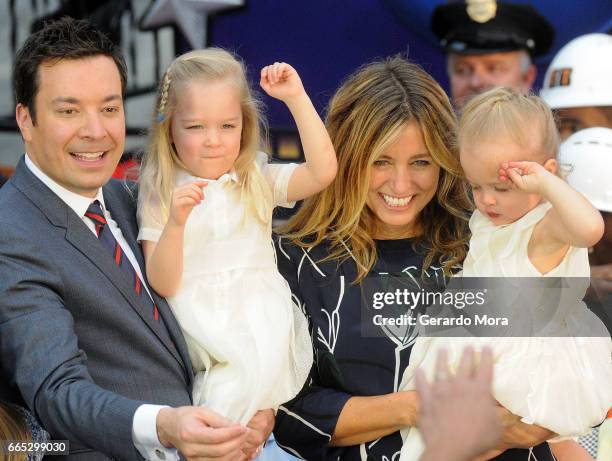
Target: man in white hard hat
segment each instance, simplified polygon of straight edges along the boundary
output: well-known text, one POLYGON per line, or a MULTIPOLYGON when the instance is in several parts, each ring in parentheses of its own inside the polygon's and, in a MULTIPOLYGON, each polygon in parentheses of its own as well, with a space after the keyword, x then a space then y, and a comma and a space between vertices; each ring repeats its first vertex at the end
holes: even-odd
MULTIPOLYGON (((561 169, 567 176, 568 183, 588 198, 591 203, 602 213, 605 225, 604 237, 590 250, 589 259, 591 266, 591 286, 585 300, 589 307, 604 323, 610 332, 612 328, 612 180, 612 128, 592 127, 577 132, 562 143, 558 157, 561 169)), ((612 419, 608 419, 599 429, 599 443, 597 442, 598 430, 580 438, 579 443, 585 447, 593 457, 599 460, 609 460, 612 452, 610 444, 606 447, 605 434, 612 435, 612 419)), ((556 458, 561 459, 560 453, 555 452, 556 458)), ((576 459, 570 455, 567 459, 576 459)))
POLYGON ((565 139, 575 132, 590 127, 603 127, 612 128, 612 36, 599 33, 594 33, 578 37, 568 43, 556 54, 545 75, 543 88, 540 95, 556 113, 561 138, 565 139))
POLYGON ((569 184, 588 198, 594 206, 600 210, 604 219, 605 227, 605 232, 601 241, 591 249, 589 257, 591 265, 591 274, 592 282, 603 308, 607 310, 607 315, 612 319, 612 169, 612 129, 595 127, 579 131, 572 135, 562 144, 559 154, 559 162, 562 168, 567 170, 567 180, 569 184))

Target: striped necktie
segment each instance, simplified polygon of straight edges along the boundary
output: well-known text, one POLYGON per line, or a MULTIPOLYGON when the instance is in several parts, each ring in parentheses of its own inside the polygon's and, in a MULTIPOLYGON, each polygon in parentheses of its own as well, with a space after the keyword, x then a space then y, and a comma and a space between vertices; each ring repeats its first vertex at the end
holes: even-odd
POLYGON ((113 235, 108 225, 99 201, 95 200, 88 208, 84 215, 94 223, 96 233, 98 238, 103 245, 111 254, 116 265, 120 267, 133 281, 134 290, 139 297, 143 297, 146 304, 151 306, 151 313, 154 319, 159 322, 160 318, 158 309, 154 302, 144 288, 141 279, 113 235))

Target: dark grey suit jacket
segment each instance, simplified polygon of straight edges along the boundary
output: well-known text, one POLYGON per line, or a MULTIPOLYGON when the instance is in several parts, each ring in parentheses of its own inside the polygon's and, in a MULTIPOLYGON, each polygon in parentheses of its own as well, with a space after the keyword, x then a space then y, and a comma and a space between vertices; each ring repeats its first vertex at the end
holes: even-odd
MULTIPOLYGON (((28 170, 22 157, 14 175, 0 190, 0 383, 0 399, 24 404, 31 409, 54 439, 70 439, 71 460, 126 459, 142 459, 132 443, 132 421, 135 410, 144 403, 178 406, 191 404, 192 371, 185 343, 176 321, 164 300, 156 296, 157 305, 170 334, 170 341, 160 334, 147 306, 135 294, 132 285, 80 217, 28 170)), ((142 267, 143 257, 136 239, 135 200, 123 183, 112 181, 103 188, 106 205, 142 267)))

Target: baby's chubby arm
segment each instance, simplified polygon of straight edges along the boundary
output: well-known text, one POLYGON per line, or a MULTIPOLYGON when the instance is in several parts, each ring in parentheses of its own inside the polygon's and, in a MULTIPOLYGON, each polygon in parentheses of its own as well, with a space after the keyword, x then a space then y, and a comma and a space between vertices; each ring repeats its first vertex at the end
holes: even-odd
POLYGON ((261 73, 260 85, 268 95, 284 102, 288 107, 297 125, 305 156, 306 162, 297 167, 289 181, 287 195, 287 201, 293 201, 300 200, 319 192, 328 186, 336 176, 337 168, 336 154, 326 129, 304 88, 296 70, 288 64, 278 62, 262 68, 261 73))
POLYGON ((152 288, 164 298, 175 294, 181 281, 183 266, 183 249, 185 225, 190 214, 195 206, 202 202, 204 198, 203 188, 207 186, 208 182, 198 180, 186 184, 175 189, 172 195, 169 217, 158 242, 143 240, 143 250, 145 258, 147 279, 152 288))
MULTIPOLYGON (((600 240, 604 231, 604 225, 602 217, 598 210, 593 207, 585 197, 560 178, 538 163, 534 162, 509 162, 502 163, 499 174, 502 181, 510 181, 513 186, 526 193, 538 194, 550 202, 554 208, 541 220, 536 230, 541 237, 549 242, 583 248, 592 246, 600 240)), ((551 159, 545 163, 548 167, 556 170, 556 161, 551 159)))

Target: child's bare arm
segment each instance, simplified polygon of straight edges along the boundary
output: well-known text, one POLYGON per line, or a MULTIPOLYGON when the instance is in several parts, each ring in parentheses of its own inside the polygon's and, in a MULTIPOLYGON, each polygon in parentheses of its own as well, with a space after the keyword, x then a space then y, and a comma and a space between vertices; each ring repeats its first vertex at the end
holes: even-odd
POLYGON ((562 244, 566 244, 576 247, 590 247, 599 241, 603 235, 604 225, 602 217, 598 210, 594 208, 584 196, 575 190, 560 178, 546 170, 543 166, 535 162, 510 162, 502 165, 499 177, 508 177, 516 188, 528 193, 539 194, 551 203, 553 208, 541 221, 539 235, 562 244))
POLYGON ((193 208, 203 200, 204 196, 202 189, 208 184, 203 181, 194 181, 174 190, 171 205, 170 215, 158 242, 143 241, 143 250, 145 258, 147 279, 152 288, 162 296, 167 297, 175 294, 179 286, 182 275, 183 263, 183 247, 185 224, 193 208))
POLYGON ((587 451, 583 448, 575 440, 563 440, 565 441, 554 443, 549 443, 551 450, 558 461, 594 461, 587 451))
POLYGON ((297 167, 290 179, 288 186, 287 197, 288 201, 300 200, 321 191, 331 183, 335 177, 337 170, 337 163, 336 154, 326 129, 311 101, 304 89, 298 74, 291 66, 285 63, 276 63, 262 69, 260 85, 271 96, 281 100, 286 103, 297 125, 305 156, 306 162, 297 167))

